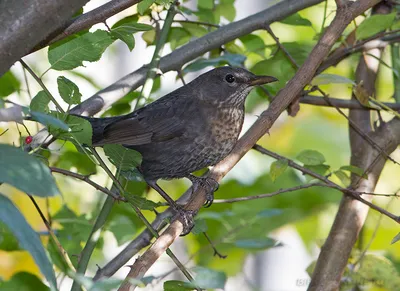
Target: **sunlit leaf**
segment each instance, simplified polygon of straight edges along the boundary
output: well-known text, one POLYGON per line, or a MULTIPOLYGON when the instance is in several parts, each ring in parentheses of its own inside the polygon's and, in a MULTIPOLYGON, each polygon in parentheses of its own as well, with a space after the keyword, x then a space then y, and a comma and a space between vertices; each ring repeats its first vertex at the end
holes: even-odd
POLYGON ((286 169, 288 166, 288 161, 285 159, 279 159, 281 160, 274 161, 271 165, 270 172, 271 180, 274 181, 282 174, 283 174, 286 169))
POLYGON ((114 24, 112 28, 111 29, 111 34, 112 36, 121 40, 126 43, 126 44, 131 52, 132 51, 135 45, 135 39, 133 35, 135 33, 141 31, 148 31, 153 29, 154 28, 150 25, 139 23, 137 22, 136 17, 134 17, 130 16, 121 20, 114 24))
POLYGON ((71 130, 64 131, 57 129, 50 129, 50 133, 54 135, 57 139, 69 140, 75 143, 78 142, 84 145, 92 145, 92 127, 89 121, 83 118, 73 115, 68 115, 65 117, 60 113, 56 112, 52 112, 53 115, 59 119, 63 120, 68 126, 71 130))
POLYGON ((336 171, 332 173, 337 176, 340 180, 344 186, 348 186, 350 183, 350 179, 348 175, 344 172, 340 170, 336 171))
POLYGON ((32 256, 42 273, 46 278, 53 290, 56 290, 57 284, 54 272, 53 267, 48 258, 43 247, 38 235, 36 233, 27 222, 24 217, 20 212, 8 198, 1 194, 0 195, 0 220, 8 226, 18 240, 21 247, 28 251, 32 256))
POLYGON ((61 76, 57 78, 58 90, 60 95, 65 102, 70 105, 77 104, 81 103, 81 98, 82 94, 81 94, 77 85, 65 77, 61 76))
POLYGON ((30 105, 30 109, 31 111, 42 112, 48 112, 49 110, 48 106, 50 102, 50 98, 49 97, 45 91, 41 90, 32 98, 30 105))
POLYGON ((98 30, 93 33, 89 32, 60 45, 56 43, 57 44, 50 45, 48 52, 48 58, 52 69, 57 70, 70 70, 83 65, 83 61, 93 62, 98 61, 105 50, 114 40, 107 31, 98 30))
POLYGON ((320 165, 324 163, 325 162, 325 158, 320 152, 313 150, 303 150, 297 157, 297 159, 301 162, 306 165, 320 165))
POLYGON ((357 27, 356 32, 356 39, 359 40, 367 38, 372 36, 389 28, 390 28, 394 21, 396 16, 396 13, 392 13, 390 14, 376 14, 371 16, 367 18, 357 27))
POLYGON ((45 197, 54 196, 60 193, 51 174, 47 166, 34 157, 18 148, 0 143, 0 182, 7 183, 19 189, 24 192, 34 195, 45 197))
POLYGON ((140 15, 143 15, 146 11, 155 1, 156 0, 144 0, 140 2, 139 2, 137 6, 138 11, 140 15))
POLYGON ((365 179, 368 179, 368 177, 364 170, 358 167, 351 165, 346 165, 348 166, 344 166, 340 167, 341 170, 350 171, 350 172, 355 174, 365 179))
POLYGON ((20 83, 19 81, 14 75, 11 71, 7 71, 4 75, 0 76, 0 99, 9 95, 16 91, 18 91, 20 87, 20 83))

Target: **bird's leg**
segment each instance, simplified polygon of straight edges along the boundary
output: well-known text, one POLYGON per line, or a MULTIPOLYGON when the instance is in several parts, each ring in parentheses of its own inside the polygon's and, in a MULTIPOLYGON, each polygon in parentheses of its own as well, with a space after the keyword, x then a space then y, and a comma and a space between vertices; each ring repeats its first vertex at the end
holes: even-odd
POLYGON ((184 236, 190 233, 190 232, 194 226, 194 218, 195 212, 191 210, 186 210, 181 207, 155 182, 157 181, 150 180, 146 180, 147 184, 160 194, 168 203, 174 210, 176 214, 173 220, 178 219, 180 220, 183 225, 183 230, 181 236, 184 236))
POLYGON ((204 205, 206 208, 211 206, 213 202, 214 198, 214 192, 218 190, 219 186, 219 184, 215 179, 208 177, 197 177, 195 176, 190 174, 190 175, 186 177, 192 182, 193 186, 193 192, 197 191, 198 187, 203 187, 206 191, 206 201, 204 205))

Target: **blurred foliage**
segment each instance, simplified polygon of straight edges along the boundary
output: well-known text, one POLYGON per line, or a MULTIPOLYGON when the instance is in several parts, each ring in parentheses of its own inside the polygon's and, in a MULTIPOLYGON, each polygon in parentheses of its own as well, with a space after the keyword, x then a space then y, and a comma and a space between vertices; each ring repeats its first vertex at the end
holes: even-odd
MULTIPOLYGON (((0 168, 1 185, 0 242, 0 290, 48 290, 44 278, 55 285, 54 276, 75 280, 90 290, 109 290, 118 286, 122 281, 110 279, 94 283, 89 278, 75 274, 71 268, 76 266, 104 202, 104 195, 82 181, 59 175, 51 176, 48 165, 88 177, 100 185, 111 189, 111 180, 87 148, 91 143, 91 127, 85 119, 54 110, 54 98, 67 110, 111 82, 106 69, 89 71, 96 61, 107 59, 114 67, 118 57, 114 49, 121 40, 132 54, 136 54, 135 46, 139 41, 152 49, 158 40, 159 25, 173 1, 163 0, 144 0, 123 16, 118 15, 110 29, 85 30, 49 46, 46 56, 40 51, 27 61, 36 65, 32 67, 56 96, 52 96, 34 83, 32 77, 25 78, 16 66, 0 78, 0 110, 14 102, 23 106, 15 121, 23 124, 1 123, 0 168), (47 149, 37 149, 27 153, 23 151, 28 137, 45 128, 58 139, 47 149), (54 240, 26 194, 34 195, 42 214, 51 226, 58 241, 54 240), (100 74, 107 74, 107 83, 100 82, 100 74), (67 254, 60 254, 59 242, 67 254)), ((289 243, 278 238, 284 229, 294 229, 311 258, 316 256, 312 250, 323 245, 342 194, 336 190, 319 187, 312 187, 259 200, 252 200, 235 203, 214 203, 210 209, 202 209, 196 218, 196 225, 191 234, 183 239, 187 253, 197 265, 190 269, 198 286, 208 289, 224 288, 228 279, 243 272, 246 259, 267 249, 284 247, 289 243), (225 259, 217 258, 203 232, 207 233, 220 254, 227 255, 225 259)), ((295 118, 283 115, 259 144, 292 160, 321 175, 327 175, 334 182, 347 187, 351 173, 363 177, 363 170, 349 165, 349 145, 346 121, 333 109, 301 104, 301 109, 295 118)), ((115 202, 98 237, 89 265, 91 273, 96 272, 96 263, 102 266, 110 259, 108 253, 114 247, 124 245, 144 230, 144 225, 134 212, 132 204, 141 208, 145 217, 152 222, 156 212, 164 210, 161 198, 145 184, 135 166, 141 163, 141 157, 137 152, 112 144, 99 153, 119 179, 129 203, 115 202)), ((188 80, 201 71, 217 66, 229 65, 246 67, 254 73, 275 76, 280 81, 251 92, 246 102, 246 128, 295 74, 296 67, 266 31, 258 30, 217 48, 185 65, 181 77, 188 80)), ((365 290, 400 290, 399 225, 371 210, 344 275, 342 290, 361 288, 365 290)), ((269 193, 311 182, 313 178, 289 167, 286 159, 276 160, 252 151, 229 173, 216 194, 216 199, 229 199, 269 193)), ((282 45, 299 66, 304 62, 337 10, 333 0, 299 12, 271 25, 271 29, 279 38, 282 45)), ((181 14, 169 31, 167 42, 169 49, 173 50, 236 19, 237 10, 234 0, 198 0, 194 6, 184 0, 178 7, 181 14)), ((353 91, 360 92, 360 84, 355 84, 354 75, 360 53, 356 53, 315 78, 311 85, 318 85, 334 97, 348 99, 353 91)), ((395 12, 387 15, 359 16, 334 47, 339 47, 347 35, 354 32, 359 41, 384 32, 397 31, 400 22, 395 12)), ((399 61, 398 46, 385 52, 378 78, 376 99, 391 102, 399 73, 390 67, 399 61)), ((104 112, 102 117, 126 114, 135 108, 140 95, 140 90, 129 92, 104 112)), ((398 190, 399 165, 388 164, 381 176, 376 192, 393 193, 398 190)), ((185 181, 165 181, 160 184, 175 199, 188 188, 185 181)), ((167 76, 155 79, 149 100, 153 100, 168 91, 167 76)), ((192 290, 193 283, 167 279, 163 281, 164 290, 192 290)), ((377 197, 374 202, 394 213, 399 211, 399 202, 386 197, 377 197)), ((165 277, 147 277, 138 282, 143 286, 165 277)), ((382 113, 386 121, 393 116, 388 113, 382 113)), ((306 270, 312 272, 313 264, 306 270)))

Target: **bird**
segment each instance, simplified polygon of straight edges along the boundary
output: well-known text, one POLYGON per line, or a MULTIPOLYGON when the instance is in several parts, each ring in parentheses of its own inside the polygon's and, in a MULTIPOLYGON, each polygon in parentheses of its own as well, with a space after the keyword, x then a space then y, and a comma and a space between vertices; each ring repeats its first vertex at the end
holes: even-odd
POLYGON ((125 115, 112 117, 98 118, 84 117, 92 124, 92 146, 103 146, 107 144, 120 144, 127 148, 138 151, 142 156, 142 163, 138 169, 149 186, 155 190, 178 212, 184 227, 183 234, 188 234, 193 226, 193 214, 182 209, 176 203, 156 182, 160 179, 168 180, 187 177, 192 183, 194 189, 200 186, 205 187, 207 193, 205 206, 210 206, 219 184, 211 178, 197 177, 191 173, 204 168, 213 166, 223 159, 231 152, 237 141, 244 121, 246 97, 255 86, 278 81, 273 76, 259 76, 239 67, 224 66, 215 68, 199 76, 189 83, 145 106, 125 115))

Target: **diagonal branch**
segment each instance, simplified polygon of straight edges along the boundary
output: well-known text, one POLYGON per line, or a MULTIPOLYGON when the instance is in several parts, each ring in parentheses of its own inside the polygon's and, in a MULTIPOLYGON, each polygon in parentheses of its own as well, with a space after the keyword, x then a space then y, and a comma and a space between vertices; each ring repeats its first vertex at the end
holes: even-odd
MULTIPOLYGON (((238 142, 230 155, 214 167, 210 172, 209 176, 219 182, 244 155, 248 151, 252 148, 257 141, 268 131, 279 116, 294 99, 299 95, 302 90, 311 80, 322 61, 328 54, 330 50, 350 22, 357 16, 380 1, 376 0, 366 0, 354 2, 346 6, 336 15, 334 19, 310 54, 308 58, 294 76, 287 84, 285 88, 281 90, 271 103, 268 109, 262 113, 260 117, 238 142)), ((181 233, 183 229, 181 221, 175 220, 170 225, 160 236, 155 242, 133 265, 126 278, 133 278, 140 279, 161 255, 174 241, 181 233)), ((185 208, 189 210, 198 211, 204 203, 206 194, 203 188, 199 188, 192 196, 185 208)), ((120 290, 132 290, 136 287, 127 283, 126 288, 120 290)))

